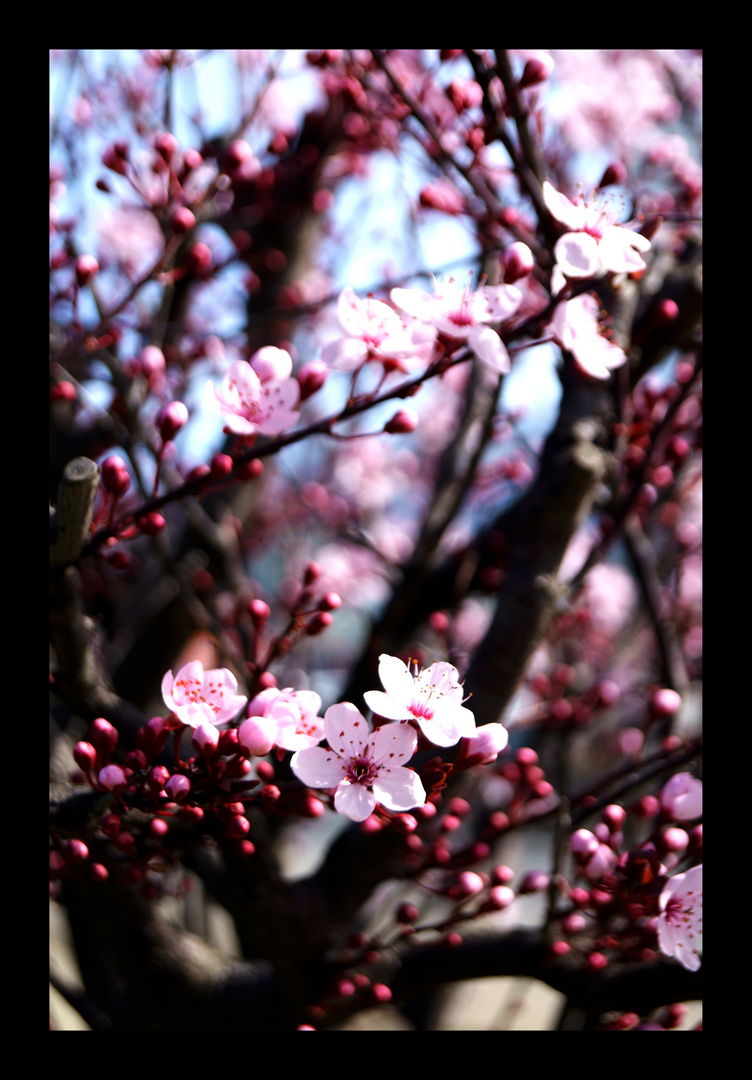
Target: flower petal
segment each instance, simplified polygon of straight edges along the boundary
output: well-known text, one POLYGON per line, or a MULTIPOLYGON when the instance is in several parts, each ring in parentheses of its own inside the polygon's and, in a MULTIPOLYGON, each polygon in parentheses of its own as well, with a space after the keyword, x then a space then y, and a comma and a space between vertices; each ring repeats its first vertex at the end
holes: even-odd
POLYGON ((294 753, 290 763, 292 770, 299 780, 307 786, 317 788, 334 788, 343 780, 343 762, 334 752, 317 746, 300 750, 294 753))
POLYGON ((398 767, 381 776, 373 783, 373 793, 377 800, 389 810, 398 811, 405 811, 425 804, 426 798, 426 793, 420 778, 416 772, 410 769, 402 767, 398 767))
POLYGON ((363 821, 368 818, 375 808, 376 798, 374 794, 362 785, 344 780, 338 787, 335 793, 335 809, 340 813, 349 817, 355 821, 363 821))

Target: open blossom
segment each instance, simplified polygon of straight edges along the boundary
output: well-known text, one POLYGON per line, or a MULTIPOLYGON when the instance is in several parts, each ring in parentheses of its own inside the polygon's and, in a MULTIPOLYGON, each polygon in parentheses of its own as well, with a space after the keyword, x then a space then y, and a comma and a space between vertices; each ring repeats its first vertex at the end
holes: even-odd
POLYGON ((340 295, 337 308, 339 321, 348 336, 327 344, 322 351, 322 361, 334 369, 352 370, 372 358, 404 370, 404 362, 413 359, 426 362, 432 355, 435 330, 413 320, 406 320, 387 304, 371 297, 361 300, 351 287, 346 287, 340 295))
POLYGON ((174 678, 171 670, 164 675, 161 687, 163 699, 167 707, 185 724, 195 729, 203 724, 215 727, 227 723, 236 717, 247 701, 247 697, 237 694, 237 680, 227 668, 204 670, 201 661, 192 661, 182 667, 174 678))
POLYGON ((299 386, 294 378, 272 378, 262 379, 247 361, 235 361, 225 375, 220 388, 210 381, 207 386, 207 393, 223 415, 225 432, 248 436, 257 434, 278 435, 297 424, 300 414, 294 408, 299 398, 299 386))
POLYGON ((275 744, 287 750, 294 751, 315 746, 324 739, 324 719, 318 715, 322 703, 319 695, 312 691, 296 691, 291 688, 281 689, 273 687, 260 692, 250 703, 248 711, 250 720, 263 718, 276 724, 275 744))
POLYGON ((453 746, 462 738, 472 738, 477 734, 473 712, 462 706, 463 692, 457 669, 447 662, 437 662, 413 676, 407 666, 399 658, 382 654, 379 661, 379 676, 385 691, 369 691, 364 694, 364 699, 373 712, 389 720, 401 721, 416 720, 427 739, 438 746, 453 746))
POLYGON ((669 879, 659 899, 660 913, 658 920, 658 940, 661 951, 668 956, 674 956, 687 970, 696 971, 701 965, 700 954, 702 950, 702 864, 669 879))
POLYGON ((368 722, 353 704, 344 702, 329 707, 323 719, 329 749, 317 746, 297 751, 291 760, 292 770, 302 783, 315 788, 335 789, 334 804, 337 811, 356 821, 365 821, 379 803, 389 810, 400 812, 425 804, 426 794, 418 774, 404 766, 414 755, 417 744, 417 733, 407 725, 386 724, 372 733, 368 722))
POLYGON ((504 322, 516 312, 522 301, 522 294, 514 285, 484 286, 474 292, 469 288, 461 288, 451 278, 437 287, 433 295, 417 290, 394 288, 390 295, 395 304, 409 314, 433 326, 440 332, 455 339, 466 341, 481 361, 500 373, 507 373, 510 369, 510 359, 499 334, 486 324, 504 322))
POLYGON ((557 305, 550 326, 557 343, 572 354, 580 368, 587 374, 595 378, 608 379, 612 370, 626 364, 626 356, 622 349, 602 335, 598 319, 599 305, 594 296, 588 293, 557 305))
MULTIPOLYGON (((646 265, 641 253, 651 249, 650 241, 638 233, 613 223, 614 211, 607 205, 589 205, 580 198, 575 204, 552 186, 547 180, 543 182, 543 198, 552 216, 569 230, 556 243, 554 250, 557 267, 566 278, 581 279, 608 273, 629 273, 645 269, 646 265)), ((553 284, 555 294, 560 290, 553 284)))

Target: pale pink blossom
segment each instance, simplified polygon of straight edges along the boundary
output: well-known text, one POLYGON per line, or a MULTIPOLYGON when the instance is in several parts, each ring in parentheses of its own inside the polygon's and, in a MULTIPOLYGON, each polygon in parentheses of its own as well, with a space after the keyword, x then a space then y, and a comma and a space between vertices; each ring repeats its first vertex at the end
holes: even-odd
POLYGON ((301 782, 312 788, 335 789, 334 804, 337 811, 356 821, 363 821, 371 815, 379 802, 388 810, 400 812, 425 804, 426 794, 418 774, 404 766, 414 754, 417 744, 417 733, 408 725, 386 724, 372 733, 368 722, 353 704, 343 702, 332 706, 326 711, 324 722, 328 749, 317 746, 295 752, 291 761, 292 770, 301 782))
POLYGON ((587 204, 580 196, 575 204, 552 186, 547 180, 543 182, 543 198, 552 216, 569 230, 557 240, 554 250, 557 267, 567 279, 582 279, 608 273, 630 273, 646 269, 646 264, 641 254, 651 248, 650 240, 638 233, 613 223, 616 214, 612 206, 605 204, 587 204))
POLYGON ((573 355, 580 368, 591 377, 602 379, 609 378, 611 371, 626 363, 626 356, 622 349, 601 334, 598 318, 599 306, 594 296, 587 293, 556 306, 551 323, 551 329, 558 344, 573 355))
POLYGON ((388 720, 401 721, 416 720, 429 741, 440 746, 453 746, 462 738, 473 738, 477 734, 473 712, 463 707, 463 692, 457 669, 447 662, 436 662, 414 676, 400 658, 382 654, 379 661, 379 676, 385 691, 369 691, 364 694, 364 699, 373 712, 388 720))
POLYGON ((702 816, 702 796, 703 788, 702 781, 693 777, 688 773, 678 773, 671 777, 662 790, 660 798, 663 809, 676 821, 690 821, 702 816))
POLYGON ((701 965, 700 954, 702 950, 702 864, 669 879, 659 899, 660 913, 658 920, 658 941, 660 949, 665 955, 674 956, 687 970, 696 971, 701 965))
POLYGON ((419 322, 405 319, 386 303, 372 298, 360 299, 351 287, 346 287, 340 294, 337 311, 339 320, 347 336, 326 345, 322 351, 322 361, 334 369, 351 370, 372 359, 392 364, 405 371, 404 362, 412 359, 427 362, 432 355, 435 331, 419 322))
MULTIPOLYGON (((287 750, 296 751, 315 746, 324 739, 324 719, 318 715, 322 703, 319 695, 312 691, 296 691, 291 688, 282 689, 274 687, 262 691, 252 699, 248 709, 249 721, 263 718, 274 723, 276 730, 273 743, 287 750)), ((248 727, 249 739, 251 729, 248 727)))
POLYGON ((436 287, 434 294, 413 290, 396 288, 391 291, 391 298, 398 307, 418 319, 433 326, 440 332, 455 339, 466 341, 478 358, 500 374, 510 371, 510 360, 506 349, 498 333, 487 324, 504 322, 514 315, 522 302, 522 294, 514 285, 484 286, 473 292, 470 287, 462 288, 451 278, 436 287))
POLYGON ((294 378, 268 378, 262 380, 247 361, 236 361, 230 366, 219 389, 210 381, 207 386, 207 392, 214 405, 218 407, 224 419, 224 431, 243 436, 249 436, 257 434, 278 435, 296 425, 300 415, 294 408, 299 398, 299 386, 294 378))
POLYGON ((237 694, 237 680, 227 668, 204 670, 202 662, 197 660, 184 665, 174 677, 171 670, 164 675, 161 688, 163 699, 167 707, 185 724, 193 728, 206 724, 215 727, 225 724, 234 719, 247 701, 247 697, 237 694))

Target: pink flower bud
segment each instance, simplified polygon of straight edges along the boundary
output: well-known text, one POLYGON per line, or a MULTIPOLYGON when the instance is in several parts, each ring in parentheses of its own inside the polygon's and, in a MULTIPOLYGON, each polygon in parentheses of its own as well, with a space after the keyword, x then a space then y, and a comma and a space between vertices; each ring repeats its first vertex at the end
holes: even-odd
POLYGON ((617 804, 610 804, 603 809, 602 818, 610 831, 613 832, 620 830, 623 826, 627 816, 626 811, 623 807, 617 804))
POLYGON ((221 453, 217 453, 212 456, 210 472, 213 479, 219 479, 228 476, 232 471, 234 464, 233 459, 228 455, 221 453))
POLYGON ((654 718, 666 718, 675 715, 679 710, 681 706, 681 697, 676 691, 666 688, 655 691, 651 701, 651 711, 654 718))
POLYGON ((605 170, 598 185, 599 189, 605 187, 615 184, 623 184, 627 177, 627 170, 625 165, 619 160, 615 160, 608 165, 605 170))
POLYGON ((333 617, 328 611, 322 611, 313 616, 306 625, 305 629, 307 636, 316 636, 326 630, 333 622, 333 617))
POLYGON ((255 598, 249 605, 249 610, 256 626, 260 629, 264 626, 270 617, 271 611, 268 604, 263 601, 255 598))
POLYGON ((196 219, 192 211, 186 207, 176 207, 172 214, 171 221, 173 232, 178 235, 182 235, 190 231, 195 227, 196 219))
POLYGON ((146 780, 147 785, 152 792, 156 794, 162 790, 170 777, 169 770, 163 766, 156 766, 150 770, 146 780))
POLYGON ((578 829, 572 835, 570 839, 570 847, 574 855, 578 857, 582 862, 586 861, 596 852, 599 845, 597 838, 593 833, 586 829, 578 829))
POLYGON ((510 887, 503 885, 498 885, 492 887, 489 891, 488 902, 493 910, 502 910, 509 906, 514 900, 515 896, 514 892, 510 887))
POLYGON ((464 742, 464 756, 468 764, 476 765, 493 763, 501 752, 506 748, 508 741, 508 731, 499 723, 489 723, 476 729, 476 734, 464 742))
POLYGON ((225 828, 228 835, 236 839, 242 839, 248 832, 250 828, 250 823, 245 816, 239 814, 231 817, 226 823, 225 828))
POLYGON ((535 871, 530 871, 525 877, 519 889, 519 894, 526 894, 536 892, 545 891, 549 886, 550 880, 549 875, 543 872, 535 871))
POLYGON ((213 258, 210 248, 205 243, 196 243, 191 246, 185 258, 186 267, 194 274, 198 277, 206 276, 212 268, 213 258))
POLYGON ((102 163, 109 169, 121 175, 125 175, 128 156, 128 145, 123 141, 119 141, 107 148, 102 155, 102 163))
POLYGON ((273 379, 282 380, 289 378, 292 371, 292 360, 288 351, 272 346, 265 346, 254 353, 250 360, 250 365, 257 375, 262 383, 273 379))
POLYGON ((225 152, 227 166, 232 169, 236 167, 249 157, 253 157, 253 152, 249 143, 244 140, 237 139, 231 143, 225 152))
POLYGON ((88 846, 78 839, 72 839, 67 844, 63 853, 66 860, 69 864, 74 864, 82 862, 88 858, 89 852, 88 846))
POLYGON ((662 806, 665 812, 675 820, 680 821, 689 821, 702 816, 703 809, 702 798, 703 787, 702 781, 693 777, 688 773, 679 773, 671 777, 662 790, 660 797, 662 806))
POLYGON ((522 242, 518 241, 511 244, 504 252, 502 258, 502 263, 504 271, 504 284, 512 284, 516 281, 529 275, 534 267, 534 258, 532 252, 528 246, 522 242))
POLYGON ((308 587, 315 583, 321 575, 322 570, 319 564, 315 562, 309 562, 304 571, 303 578, 304 586, 308 587))
POLYGON ((99 271, 99 265, 96 259, 90 255, 80 255, 76 261, 75 273, 78 284, 81 287, 85 286, 99 271))
POLYGON ((300 402, 304 401, 318 391, 324 384, 327 378, 329 370, 327 366, 321 360, 314 360, 302 366, 299 371, 297 377, 300 388, 300 402))
POLYGON ((160 156, 165 162, 169 163, 178 151, 178 141, 172 133, 168 132, 161 132, 156 135, 154 139, 154 148, 160 156))
POLYGON ((127 786, 127 778, 122 768, 116 765, 109 765, 102 769, 99 773, 98 779, 101 786, 115 793, 119 793, 125 790, 127 786))
POLYGON ((658 839, 659 849, 662 854, 674 854, 685 851, 689 843, 689 837, 686 831, 677 827, 672 827, 664 830, 658 839))
POLYGON ((549 79, 554 69, 555 65, 553 58, 547 53, 541 52, 537 56, 530 58, 527 62, 519 83, 519 89, 524 89, 531 86, 537 85, 549 79))
POLYGON ((200 723, 192 732, 191 739, 193 746, 201 753, 211 755, 216 751, 219 743, 220 734, 217 728, 209 723, 200 723))
POLYGON ((159 431, 161 439, 165 443, 172 440, 175 436, 188 421, 189 417, 188 409, 183 402, 173 401, 161 409, 156 420, 156 425, 159 431))
POLYGON ((419 420, 417 412, 410 408, 402 408, 385 424, 383 431, 392 434, 408 434, 414 432, 418 426, 419 420))
POLYGON ((162 532, 166 524, 164 517, 156 512, 152 512, 138 519, 138 527, 145 535, 154 536, 162 532))
POLYGON ((69 381, 62 380, 50 388, 50 401, 53 402, 57 401, 72 402, 76 400, 77 396, 77 391, 75 385, 69 381))
POLYGON ((92 724, 89 733, 89 741, 101 752, 110 753, 118 743, 118 732, 109 722, 102 718, 98 718, 92 724))
POLYGON ((277 733, 277 722, 270 717, 258 716, 253 716, 243 722, 239 727, 237 732, 240 745, 250 755, 262 757, 269 753, 275 744, 277 733))
POLYGON ((117 498, 121 498, 128 490, 130 486, 130 478, 124 462, 118 455, 111 455, 103 461, 100 469, 102 482, 107 492, 117 498))
POLYGON ((164 373, 166 365, 165 357, 161 349, 153 345, 148 345, 142 351, 139 358, 139 366, 142 374, 148 378, 164 373))
POLYGON ((333 611, 338 609, 341 607, 342 603, 341 597, 335 592, 329 592, 324 596, 320 602, 320 607, 322 611, 333 611))
POLYGON ((174 774, 168 781, 165 786, 165 790, 169 797, 176 801, 180 801, 185 798, 191 788, 191 784, 189 779, 181 774, 174 774))
POLYGON ((97 753, 94 746, 88 742, 82 741, 77 743, 73 750, 73 755, 77 765, 83 770, 87 772, 94 768, 96 764, 97 753))
POLYGON ((476 894, 483 890, 484 886, 483 878, 479 874, 469 871, 461 873, 458 877, 457 883, 461 896, 466 897, 476 894))

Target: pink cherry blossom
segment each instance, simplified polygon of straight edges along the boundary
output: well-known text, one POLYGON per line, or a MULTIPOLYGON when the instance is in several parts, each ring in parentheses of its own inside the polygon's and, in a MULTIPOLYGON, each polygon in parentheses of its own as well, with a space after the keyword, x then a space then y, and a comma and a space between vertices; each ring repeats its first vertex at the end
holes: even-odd
POLYGON ((234 719, 247 701, 247 697, 237 694, 237 681, 228 668, 205 670, 201 662, 197 660, 184 665, 174 678, 171 670, 164 675, 161 688, 163 699, 167 707, 185 724, 193 728, 205 724, 215 727, 225 724, 234 719))
POLYGON ((426 738, 437 746, 453 746, 462 738, 472 738, 477 735, 473 713, 462 706, 463 692, 457 669, 447 662, 436 662, 414 676, 400 658, 382 654, 379 661, 379 676, 385 691, 369 691, 364 694, 364 699, 373 712, 386 719, 398 721, 417 720, 426 738))
POLYGON ((599 306, 595 297, 588 293, 557 305, 550 325, 555 339, 562 348, 571 352, 580 368, 592 378, 609 379, 610 371, 626 363, 626 355, 618 346, 602 335, 598 319, 599 306))
POLYGON ((223 417, 225 432, 248 436, 257 434, 278 435, 296 425, 300 415, 294 408, 299 398, 299 386, 294 378, 268 378, 262 380, 247 361, 237 361, 230 366, 219 389, 211 381, 207 386, 207 392, 214 405, 218 407, 223 417))
POLYGON ((292 770, 301 782, 310 787, 335 789, 334 804, 337 811, 356 821, 363 821, 372 814, 378 802, 391 811, 401 812, 425 804, 426 794, 418 774, 403 765, 414 755, 417 744, 417 733, 408 725, 386 724, 372 733, 368 722, 353 704, 343 702, 329 707, 324 718, 325 733, 329 749, 317 746, 295 752, 291 761, 292 770))
POLYGON ((416 321, 404 319, 386 303, 372 298, 359 299, 351 287, 346 287, 340 295, 338 303, 338 318, 347 336, 326 345, 322 351, 322 361, 334 369, 352 370, 371 359, 387 362, 405 371, 404 362, 412 359, 427 362, 432 355, 435 331, 416 321))
POLYGON ((585 203, 581 196, 575 204, 552 186, 547 180, 543 182, 544 201, 551 215, 569 230, 556 243, 554 250, 557 266, 566 278, 579 279, 591 277, 606 273, 629 273, 646 269, 646 264, 640 253, 651 249, 650 241, 638 233, 613 223, 616 214, 613 208, 605 204, 598 205, 585 203))
POLYGON ((409 314, 435 327, 439 331, 455 339, 466 341, 481 361, 500 373, 507 373, 510 369, 510 359, 499 334, 486 324, 504 322, 516 312, 522 301, 522 294, 514 285, 484 286, 473 292, 469 287, 463 289, 451 279, 437 286, 433 295, 417 290, 396 288, 391 290, 391 298, 396 305, 409 314))
POLYGON ((658 941, 660 949, 665 955, 674 956, 687 970, 696 971, 701 965, 700 954, 702 950, 702 864, 669 879, 659 899, 660 913, 658 920, 658 941))
POLYGON ((678 773, 671 777, 662 790, 660 798, 663 809, 676 821, 689 821, 702 816, 702 794, 703 788, 702 781, 693 777, 688 773, 678 773))
POLYGON ((324 739, 324 719, 318 715, 322 703, 319 695, 312 691, 296 691, 291 688, 281 689, 273 687, 260 692, 251 702, 248 710, 250 719, 265 718, 272 721, 276 726, 275 744, 287 750, 296 751, 315 746, 324 739))

